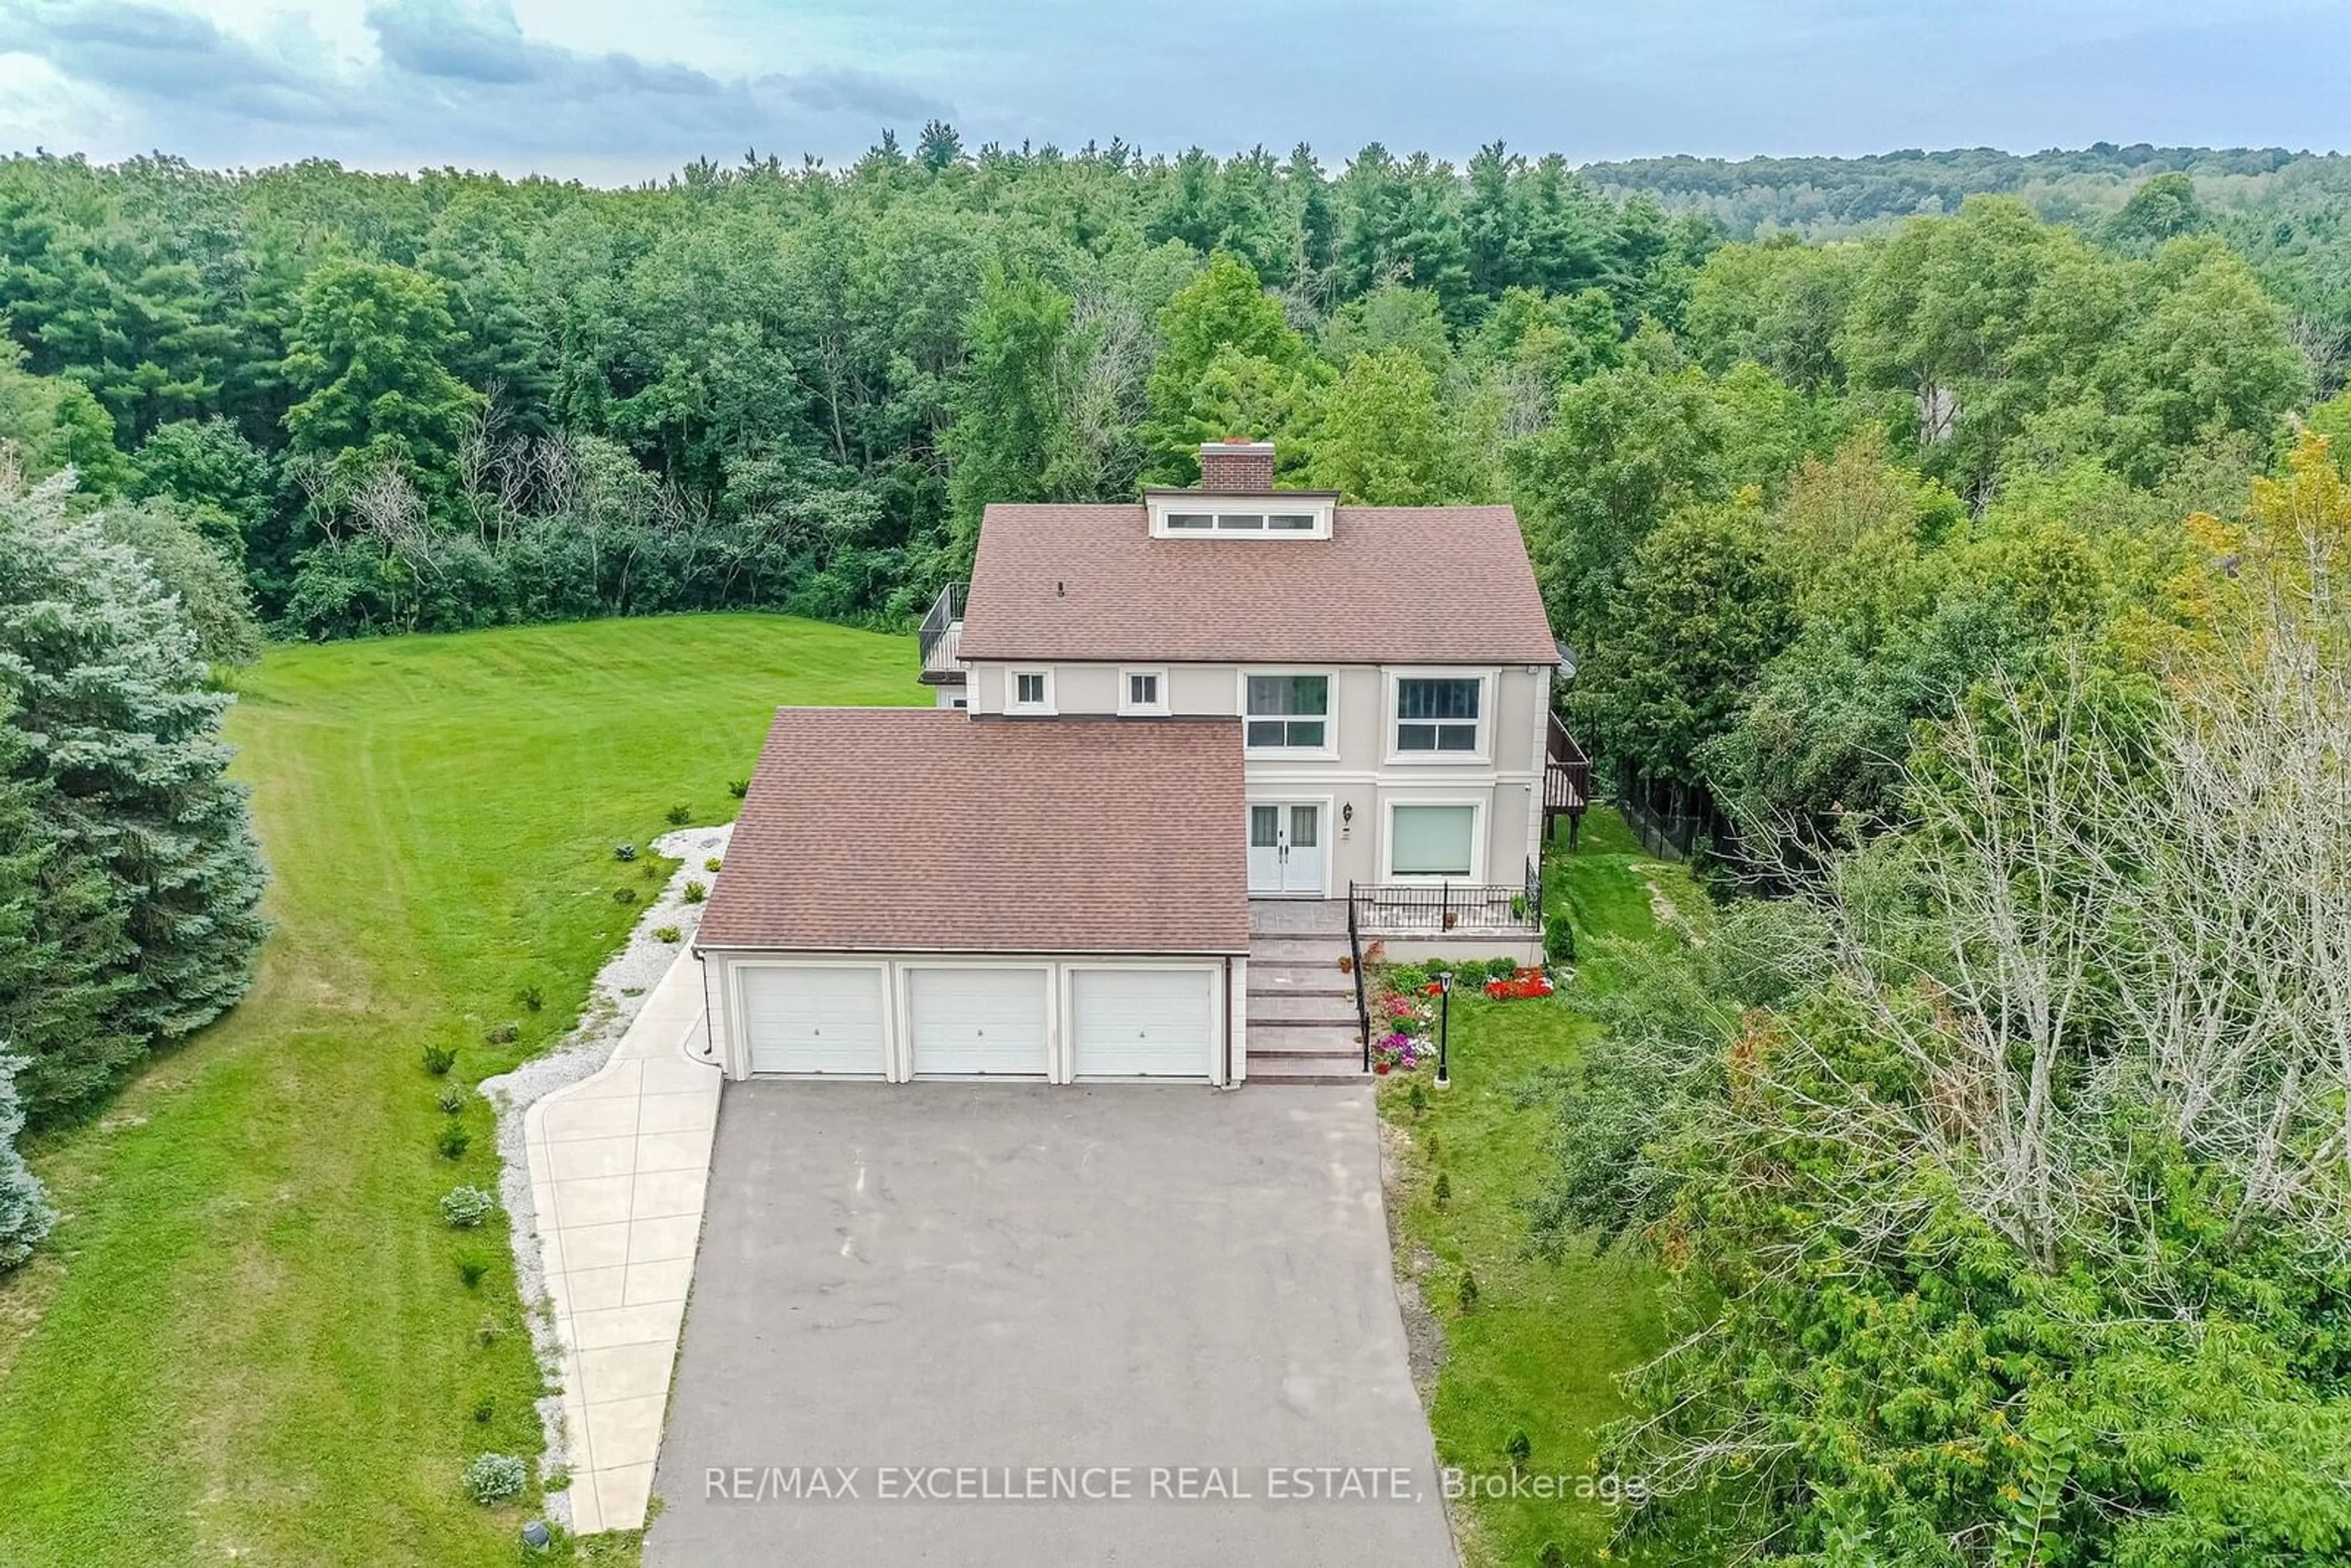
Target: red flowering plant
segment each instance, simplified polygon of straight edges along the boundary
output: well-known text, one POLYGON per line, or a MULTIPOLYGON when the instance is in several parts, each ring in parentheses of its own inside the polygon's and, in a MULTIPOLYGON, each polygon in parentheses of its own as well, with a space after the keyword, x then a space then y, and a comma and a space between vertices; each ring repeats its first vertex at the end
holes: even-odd
POLYGON ((1484 988, 1487 997, 1498 1000, 1531 999, 1551 997, 1553 993, 1553 987, 1546 972, 1542 968, 1520 967, 1509 977, 1498 977, 1489 979, 1484 988))

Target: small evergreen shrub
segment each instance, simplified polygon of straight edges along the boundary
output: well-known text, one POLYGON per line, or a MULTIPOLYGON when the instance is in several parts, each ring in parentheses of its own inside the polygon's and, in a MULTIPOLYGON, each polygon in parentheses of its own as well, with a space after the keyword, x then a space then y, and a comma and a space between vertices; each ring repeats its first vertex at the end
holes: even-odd
POLYGON ((465 1286, 469 1290, 476 1288, 488 1272, 489 1265, 487 1260, 477 1254, 469 1253, 461 1257, 457 1262, 458 1272, 465 1286))
POLYGON ((704 902, 707 895, 707 885, 699 880, 690 880, 684 883, 682 893, 683 900, 688 904, 698 904, 704 902))
POLYGON ((1552 965, 1573 964, 1575 956, 1575 947, 1572 925, 1563 915, 1555 915, 1545 924, 1543 940, 1546 960, 1552 965))
POLYGON ((441 1111, 449 1115, 461 1114, 465 1105, 465 1095, 462 1090, 453 1085, 444 1090, 437 1098, 437 1103, 441 1111))
POLYGON ((1480 1293, 1474 1273, 1465 1270, 1457 1294, 1460 1309, 1465 1314, 1474 1312, 1478 1305, 1480 1293))
POLYGON ((650 882, 662 880, 665 874, 664 869, 658 862, 649 861, 642 863, 640 875, 644 880, 650 882))
POLYGON ((747 796, 750 779, 744 779, 730 780, 727 787, 730 794, 733 798, 739 800, 747 796))
POLYGON ((496 1208, 494 1195, 485 1189, 472 1185, 460 1185, 445 1194, 440 1201, 440 1209, 448 1224, 456 1228, 468 1229, 479 1227, 496 1208))
POLYGON ((478 1504, 486 1507, 507 1501, 520 1495, 527 1482, 527 1472, 523 1460, 513 1456, 493 1453, 482 1453, 470 1463, 464 1473, 464 1485, 468 1495, 478 1504))
POLYGON ((423 1050, 423 1064, 428 1074, 438 1077, 446 1075, 454 1066, 456 1053, 454 1049, 428 1043, 423 1050))
POLYGON ((1427 1106, 1427 1096, 1422 1082, 1416 1077, 1411 1082, 1406 1098, 1408 1109, 1416 1116, 1424 1113, 1427 1106))
POLYGON ((26 1058, 0 1054, 0 1272, 24 1263, 53 1227, 56 1216, 42 1183, 27 1167, 16 1144, 26 1117, 16 1086, 16 1073, 25 1065, 26 1058))
POLYGON ((632 843, 624 842, 614 846, 613 856, 616 861, 626 862, 636 861, 638 853, 636 846, 632 843))
POLYGON ((682 930, 678 925, 672 925, 657 927, 653 934, 657 940, 665 944, 677 944, 682 938, 682 930))
POLYGON ((666 820, 672 826, 682 826, 690 821, 692 815, 691 807, 683 803, 677 803, 669 807, 666 813, 666 820))
POLYGON ((474 1422, 479 1425, 488 1425, 496 1415, 496 1400, 490 1394, 485 1393, 476 1397, 472 1413, 474 1422))
POLYGON ((443 1124, 437 1138, 438 1150, 444 1158, 454 1161, 463 1157, 470 1144, 470 1134, 460 1122, 449 1121, 443 1124))
POLYGON ((485 1033, 485 1042, 496 1045, 514 1043, 519 1037, 519 1024, 510 1021, 495 1027, 485 1033))
POLYGON ((1514 1469, 1524 1466, 1530 1460, 1531 1453, 1531 1438, 1524 1429, 1513 1432, 1505 1444, 1504 1452, 1506 1458, 1514 1469))
POLYGON ((714 855, 706 858, 704 863, 705 871, 714 873, 717 873, 722 867, 723 862, 722 857, 714 855))
POLYGON ((528 1011, 538 1012, 544 1007, 544 994, 540 987, 535 984, 529 984, 522 988, 518 994, 518 999, 528 1011))
POLYGON ((623 886, 614 890, 612 896, 614 903, 622 904, 633 904, 638 896, 634 889, 623 886))
POLYGON ((1432 1189, 1432 1200, 1435 1207, 1444 1208, 1449 1202, 1451 1192, 1449 1177, 1446 1172, 1440 1170, 1436 1176, 1432 1189))

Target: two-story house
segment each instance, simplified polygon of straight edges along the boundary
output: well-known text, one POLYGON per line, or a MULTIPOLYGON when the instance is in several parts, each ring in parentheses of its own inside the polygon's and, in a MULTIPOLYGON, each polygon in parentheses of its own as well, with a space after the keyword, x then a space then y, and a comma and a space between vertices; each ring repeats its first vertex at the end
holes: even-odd
POLYGON ((713 1023, 731 1070, 872 1077, 1165 1078, 1219 1083, 1361 1073, 1362 1023, 1345 957, 1378 939, 1392 956, 1540 954, 1540 852, 1552 818, 1582 812, 1586 768, 1551 706, 1562 654, 1548 625, 1515 517, 1507 507, 1352 507, 1331 493, 1275 489, 1270 444, 1207 445, 1198 489, 1148 491, 1134 505, 997 505, 986 512, 968 592, 944 592, 923 630, 923 679, 938 692, 932 710, 788 710, 778 715, 701 935, 713 1023))

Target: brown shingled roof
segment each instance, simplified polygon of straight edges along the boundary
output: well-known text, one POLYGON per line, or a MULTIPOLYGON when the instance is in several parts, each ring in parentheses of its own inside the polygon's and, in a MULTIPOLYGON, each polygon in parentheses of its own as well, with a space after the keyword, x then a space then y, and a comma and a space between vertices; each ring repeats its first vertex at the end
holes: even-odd
POLYGON ((1558 655, 1514 513, 1508 507, 1338 507, 1330 539, 1154 538, 1141 505, 995 505, 986 509, 958 651, 964 659, 1553 664, 1558 655))
POLYGON ((976 720, 959 710, 905 708, 779 709, 745 801, 696 941, 702 947, 1053 953, 1245 952, 1249 948, 1241 743, 1238 720, 976 720))

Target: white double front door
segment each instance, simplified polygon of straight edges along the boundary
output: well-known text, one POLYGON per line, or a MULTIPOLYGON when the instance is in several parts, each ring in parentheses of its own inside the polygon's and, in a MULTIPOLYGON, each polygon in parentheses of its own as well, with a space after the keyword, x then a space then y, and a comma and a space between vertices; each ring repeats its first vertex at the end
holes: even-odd
POLYGON ((1323 808, 1320 802, 1251 802, 1248 808, 1249 824, 1248 879, 1250 894, 1306 894, 1320 896, 1325 892, 1323 808))

